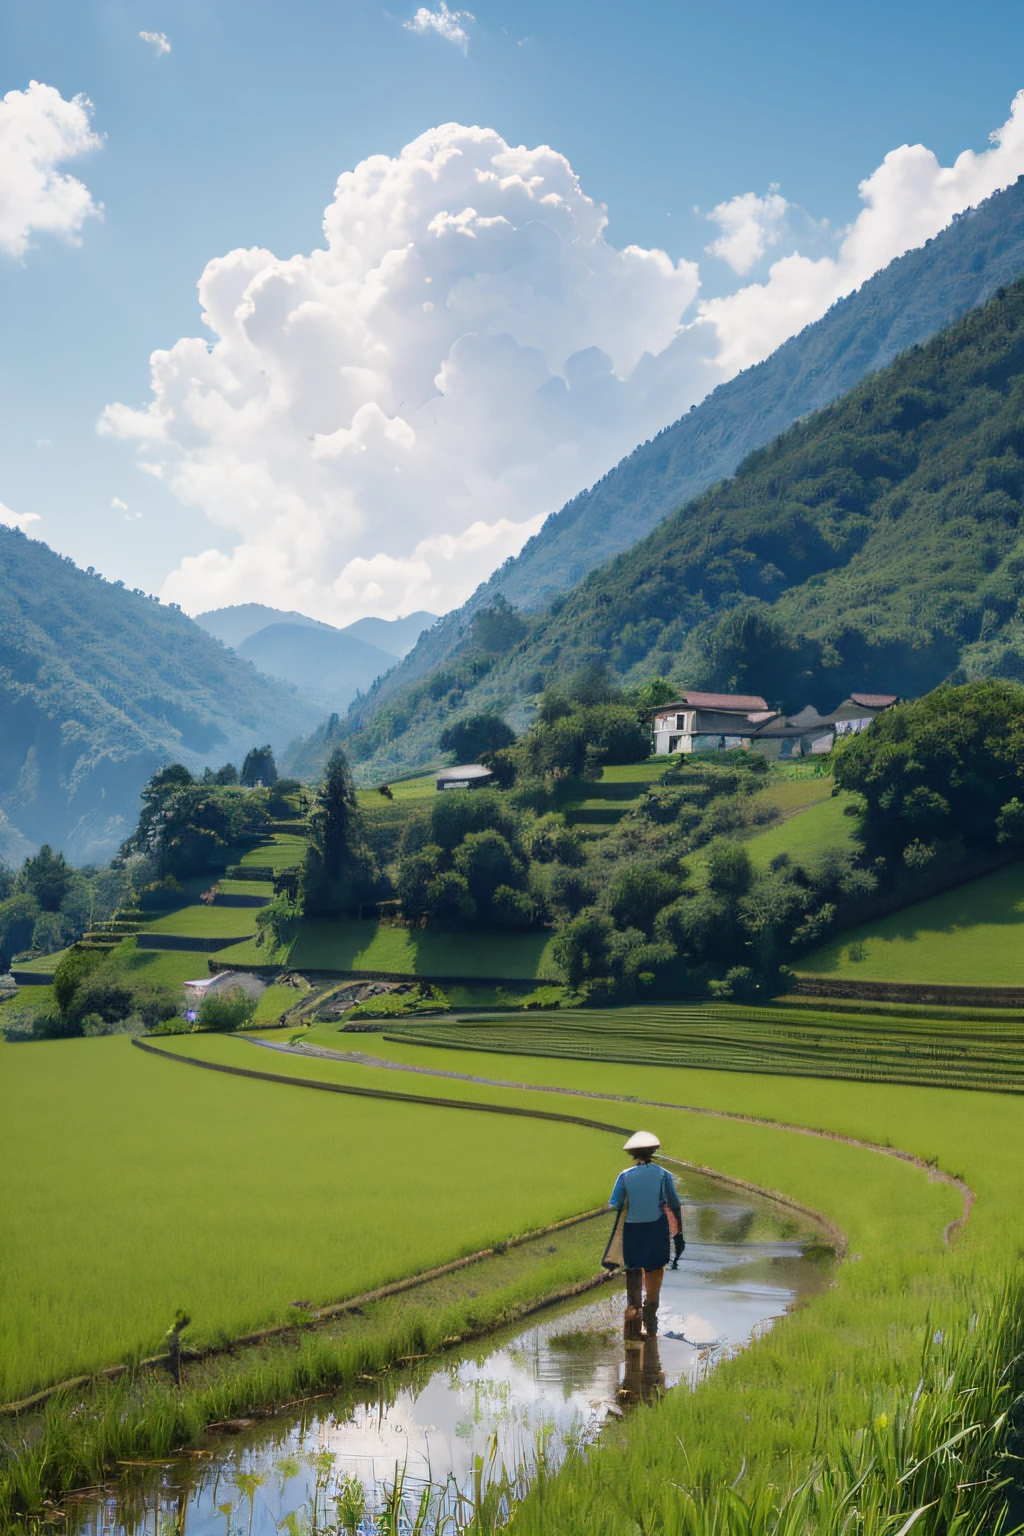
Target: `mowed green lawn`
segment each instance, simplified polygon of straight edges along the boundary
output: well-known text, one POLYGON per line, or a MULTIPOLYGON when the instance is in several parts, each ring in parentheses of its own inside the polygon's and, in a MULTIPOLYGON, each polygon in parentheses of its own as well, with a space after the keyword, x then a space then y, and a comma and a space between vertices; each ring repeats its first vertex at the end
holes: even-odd
MULTIPOLYGON (((194 1318, 189 1337, 200 1342, 282 1320, 293 1300, 326 1302, 426 1268, 601 1202, 621 1159, 615 1139, 582 1129, 464 1112, 321 1095, 208 1073, 146 1055, 122 1036, 97 1039, 0 1046, 0 1207, 0 1290, 5 1298, 0 1333, 0 1397, 6 1400, 74 1372, 117 1362, 129 1349, 155 1350, 179 1306, 194 1318)), ((250 1065, 244 1050, 275 1068, 280 1059, 233 1040, 185 1036, 188 1049, 250 1065)))
POLYGON ((433 934, 373 920, 304 921, 292 943, 271 953, 253 943, 233 946, 218 952, 216 959, 226 963, 286 966, 302 970, 367 970, 421 976, 500 978, 526 980, 557 975, 551 953, 552 935, 544 933, 506 934, 495 933, 433 934))
POLYGON ((848 931, 801 959, 799 969, 802 974, 869 980, 953 984, 1024 986, 1024 862, 1019 862, 879 920, 848 931))

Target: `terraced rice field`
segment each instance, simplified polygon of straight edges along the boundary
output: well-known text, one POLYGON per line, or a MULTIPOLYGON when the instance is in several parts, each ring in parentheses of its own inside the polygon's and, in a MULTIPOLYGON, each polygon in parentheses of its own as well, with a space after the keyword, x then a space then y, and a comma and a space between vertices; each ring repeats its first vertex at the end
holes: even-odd
POLYGON ((908 1084, 1024 1092, 1024 1016, 1015 1015, 962 1025, 918 1018, 815 1014, 802 1011, 670 1005, 452 1021, 426 1020, 388 1027, 387 1038, 406 1043, 459 1049, 650 1065, 908 1084))
POLYGON ((254 915, 256 908, 209 906, 201 904, 182 908, 146 924, 144 932, 199 938, 221 937, 226 941, 236 937, 247 937, 255 932, 254 915))
POLYGON ((239 861, 241 867, 270 868, 276 872, 300 864, 304 858, 307 845, 304 837, 288 833, 277 833, 272 835, 271 840, 248 850, 239 861))
POLYGON ((293 941, 271 952, 251 942, 223 949, 216 958, 226 963, 244 965, 272 965, 303 970, 344 972, 354 970, 424 977, 504 978, 510 980, 530 980, 557 974, 550 953, 551 937, 546 933, 503 934, 499 933, 431 934, 377 920, 303 921, 293 941))

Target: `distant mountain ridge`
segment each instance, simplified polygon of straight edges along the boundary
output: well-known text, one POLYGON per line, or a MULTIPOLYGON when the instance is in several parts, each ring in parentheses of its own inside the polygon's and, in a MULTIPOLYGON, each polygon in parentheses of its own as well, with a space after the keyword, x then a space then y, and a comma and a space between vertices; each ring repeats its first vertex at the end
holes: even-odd
POLYGON ((235 648, 237 655, 249 661, 263 673, 292 684, 324 713, 343 711, 360 691, 368 689, 375 679, 396 665, 398 658, 346 631, 300 624, 275 622, 250 635, 235 648))
POLYGON ((284 611, 256 602, 228 606, 195 615, 194 621, 229 647, 235 649, 251 636, 269 625, 283 623, 326 629, 333 627, 295 611, 284 611))
POLYGON ((393 660, 402 658, 415 644, 421 633, 437 622, 437 616, 425 611, 419 611, 390 621, 368 615, 345 626, 333 626, 295 611, 284 611, 259 603, 245 603, 208 611, 195 615, 195 621, 225 644, 236 649, 263 629, 279 624, 298 625, 352 636, 387 653, 393 660))
POLYGON ((368 615, 340 629, 296 612, 281 611, 260 603, 247 603, 198 614, 196 622, 266 674, 292 684, 302 696, 326 714, 343 712, 358 694, 369 689, 376 679, 390 671, 416 642, 421 633, 436 622, 436 616, 422 610, 390 621, 368 615))
POLYGON ((173 759, 195 769, 242 758, 249 748, 269 741, 277 751, 313 728, 322 713, 290 687, 261 675, 251 664, 232 653, 178 609, 79 569, 74 562, 15 530, 0 525, 0 823, 9 856, 17 856, 28 843, 51 842, 75 862, 106 861, 137 821, 139 789, 156 768, 173 759))
POLYGON ((678 507, 736 469, 748 454, 768 443, 796 420, 829 403, 912 345, 922 343, 1024 271, 1024 179, 957 217, 933 239, 895 260, 765 360, 722 385, 685 416, 636 449, 597 483, 553 514, 517 556, 505 562, 462 607, 446 615, 387 678, 351 709, 348 730, 363 730, 378 709, 461 652, 474 614, 500 597, 525 610, 536 611, 642 537, 678 507))

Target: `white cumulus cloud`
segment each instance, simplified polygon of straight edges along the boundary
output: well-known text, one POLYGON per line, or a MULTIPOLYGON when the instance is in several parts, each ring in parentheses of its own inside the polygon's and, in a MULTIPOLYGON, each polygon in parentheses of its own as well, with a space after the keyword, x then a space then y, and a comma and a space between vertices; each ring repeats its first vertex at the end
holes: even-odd
MULTIPOLYGON (((234 602, 257 601, 335 621, 454 606, 538 528, 544 516, 738 370, 758 361, 896 256, 938 232, 954 215, 1024 173, 1024 92, 987 150, 943 167, 923 145, 896 148, 860 187, 863 211, 819 256, 801 253, 793 211, 776 188, 721 204, 714 211, 727 258, 741 275, 776 250, 763 280, 701 303, 697 267, 657 251, 608 243, 605 211, 586 196, 566 159, 549 148, 510 147, 492 130, 447 125, 424 134, 395 157, 375 156, 341 176, 324 220, 325 248, 282 260, 266 249, 235 250, 208 263, 198 289, 211 340, 186 338, 152 356, 152 398, 146 406, 108 405, 99 430, 138 443, 140 466, 221 529, 216 547, 185 559, 166 581, 162 595, 193 612, 234 602)), ((820 249, 824 226, 813 226, 812 249, 820 249)))
POLYGON ((614 248, 605 238, 606 213, 584 194, 566 159, 550 149, 510 148, 495 131, 450 125, 426 133, 394 158, 378 155, 342 176, 324 222, 326 249, 282 260, 265 250, 238 250, 209 263, 199 285, 204 318, 216 342, 187 338, 152 358, 153 400, 145 410, 109 406, 100 430, 139 441, 142 464, 238 540, 229 555, 212 549, 184 562, 166 583, 165 595, 192 611, 233 601, 268 600, 333 620, 449 607, 521 545, 548 512, 665 420, 677 402, 651 398, 644 382, 646 355, 664 352, 697 292, 696 269, 654 250, 614 248))
POLYGON ((980 202, 1024 173, 1024 90, 1014 98, 1009 119, 990 135, 990 148, 980 153, 965 149, 950 167, 942 167, 934 153, 921 144, 902 146, 888 153, 879 167, 858 186, 864 207, 855 221, 839 236, 836 252, 813 259, 792 248, 771 265, 767 279, 701 305, 701 320, 714 326, 718 339, 716 365, 721 379, 768 356, 783 341, 822 315, 837 299, 853 291, 888 262, 938 233, 957 213, 980 202))
POLYGON ((82 95, 66 101, 54 87, 33 80, 25 91, 11 90, 0 101, 0 247, 17 258, 24 254, 33 231, 53 232, 74 239, 87 217, 100 213, 84 183, 57 170, 59 164, 101 146, 102 140, 92 130, 90 121, 91 103, 82 95))
POLYGON ((161 57, 171 52, 171 44, 166 33, 141 30, 139 34, 139 38, 153 47, 157 56, 161 57))
POLYGON ((40 515, 35 513, 16 513, 0 502, 0 524, 16 528, 25 531, 28 526, 41 520, 40 515))
POLYGON ((464 53, 468 51, 469 35, 465 23, 475 21, 475 15, 468 11, 450 10, 444 0, 440 0, 438 9, 434 12, 425 6, 419 7, 412 19, 403 23, 405 29, 423 34, 432 31, 461 48, 464 53))
POLYGON ((778 244, 783 237, 788 204, 774 184, 763 197, 751 192, 738 195, 716 206, 706 217, 721 228, 722 234, 705 248, 707 252, 723 259, 740 275, 746 274, 764 255, 767 248, 778 244))

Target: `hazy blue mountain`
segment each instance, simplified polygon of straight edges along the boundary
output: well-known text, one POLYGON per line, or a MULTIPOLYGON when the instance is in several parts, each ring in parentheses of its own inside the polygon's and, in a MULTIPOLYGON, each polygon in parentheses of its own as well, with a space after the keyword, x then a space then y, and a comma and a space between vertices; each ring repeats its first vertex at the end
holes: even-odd
POLYGON ((195 622, 228 646, 236 649, 248 638, 267 626, 280 623, 306 626, 329 630, 333 627, 294 611, 284 611, 259 603, 246 603, 210 610, 195 616, 195 622))
POLYGON ((372 617, 362 618, 343 628, 342 632, 354 636, 399 658, 403 657, 414 647, 423 631, 431 628, 437 621, 437 616, 424 611, 419 611, 402 618, 388 620, 372 617))
POLYGON ((360 690, 365 691, 377 677, 396 665, 397 657, 347 632, 325 626, 314 628, 304 624, 275 622, 251 635, 236 647, 237 655, 249 661, 262 672, 295 685, 304 695, 327 711, 344 710, 360 690))
POLYGON ((598 482, 552 516, 517 556, 500 567, 463 607, 447 615, 422 638, 399 667, 352 712, 349 729, 363 730, 377 708, 455 656, 464 646, 473 614, 501 596, 518 608, 536 611, 645 535, 667 515, 734 470, 749 453, 771 441, 791 423, 834 400, 908 347, 925 341, 1024 271, 1024 176, 1016 184, 961 215, 926 245, 897 259, 764 361, 719 387, 687 415, 639 447, 598 482))
POLYGON ((76 862, 107 859, 138 820, 138 790, 157 767, 173 759, 194 769, 242 760, 249 747, 269 742, 278 750, 316 724, 320 711, 289 686, 263 676, 176 608, 79 569, 73 562, 15 530, 0 526, 0 812, 4 846, 16 857, 22 837, 35 845, 47 840, 76 862))
POLYGON ((273 625, 298 625, 351 636, 389 655, 388 667, 406 654, 416 643, 421 633, 436 622, 437 616, 421 610, 402 618, 387 620, 370 616, 357 620, 346 626, 332 626, 297 612, 279 610, 260 603, 247 603, 211 610, 197 615, 195 621, 226 644, 236 649, 259 632, 273 625))

